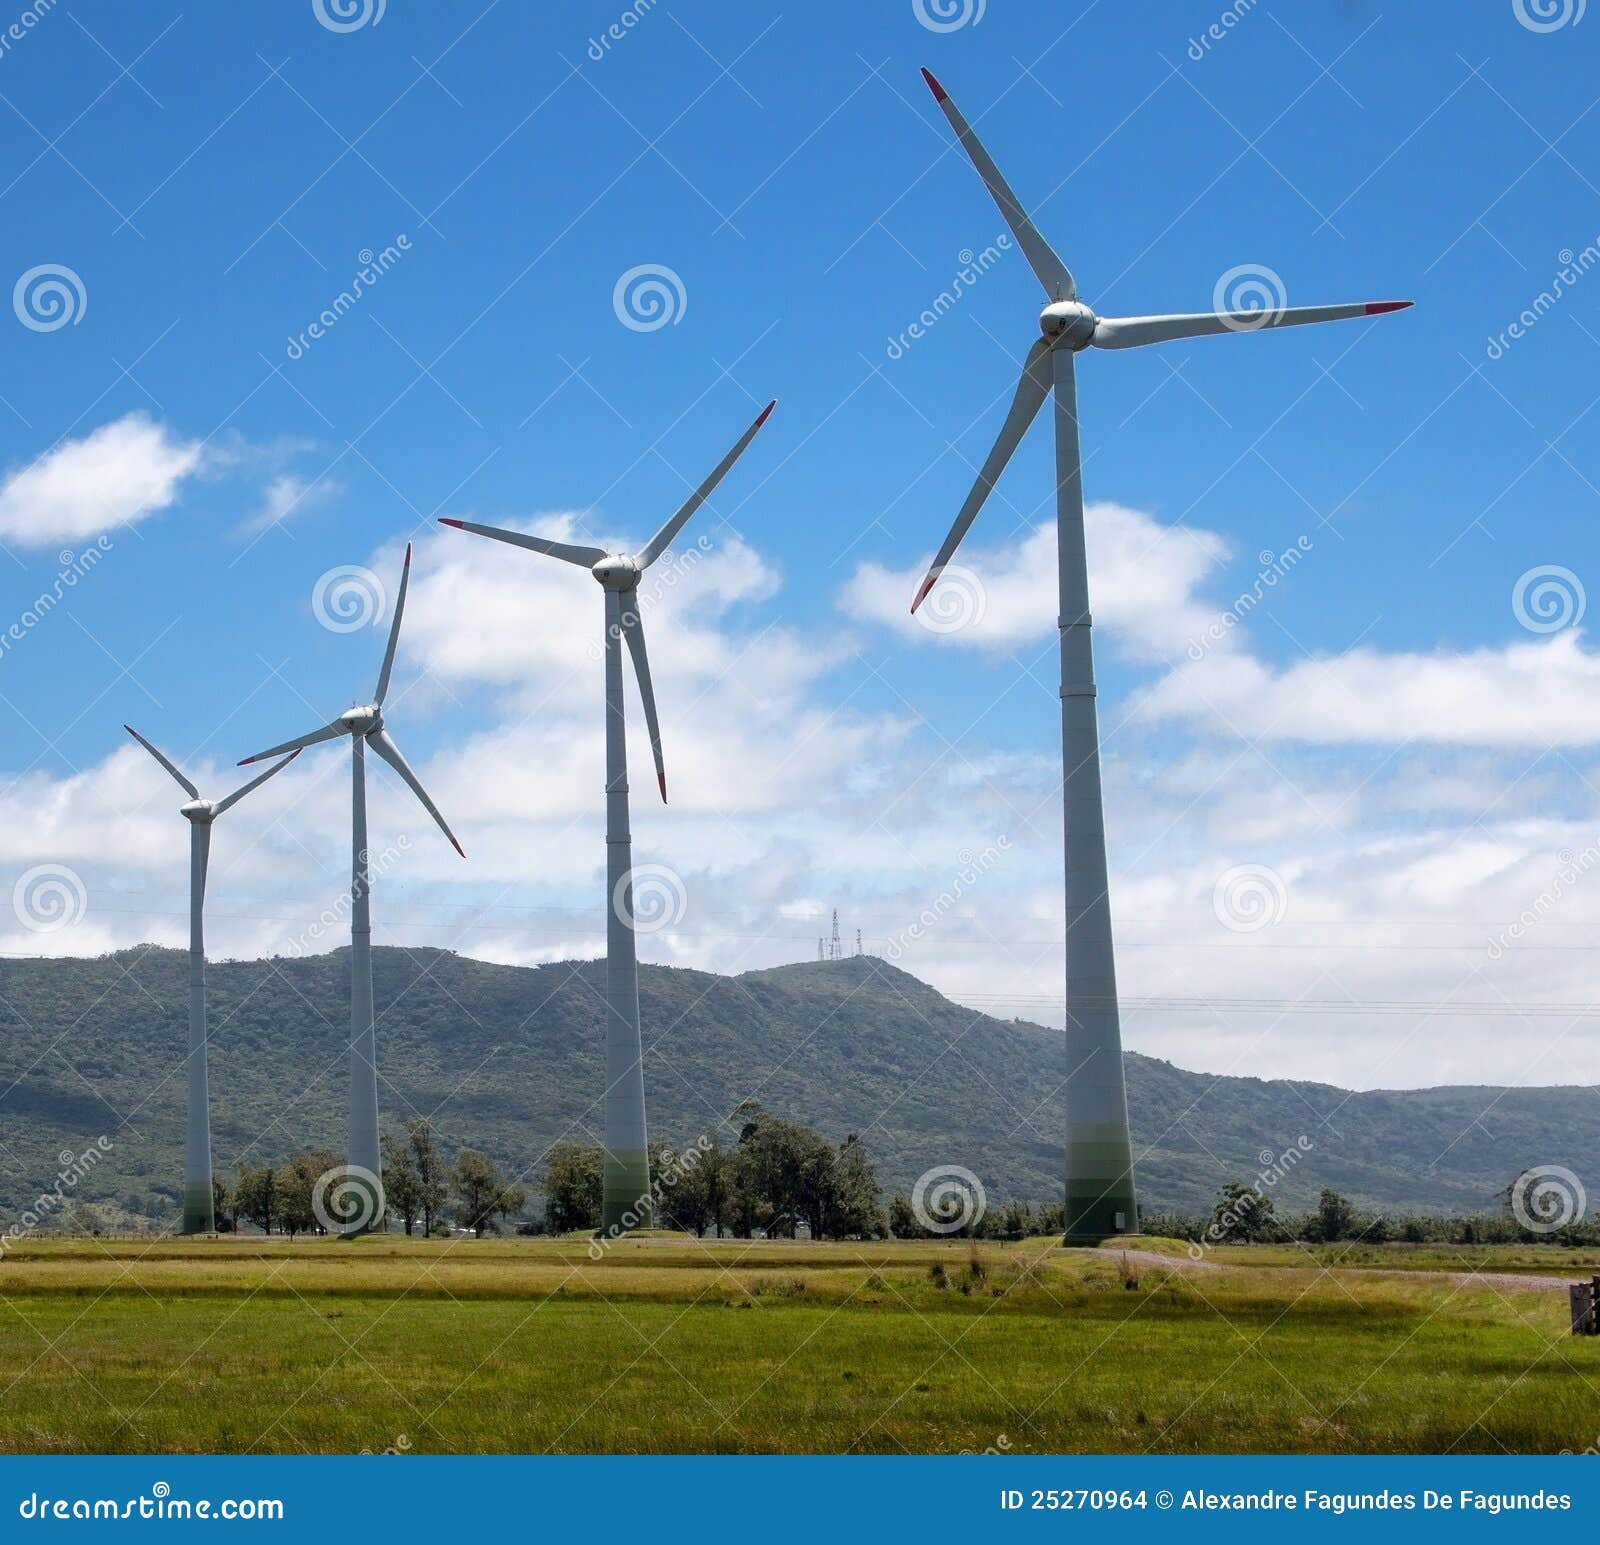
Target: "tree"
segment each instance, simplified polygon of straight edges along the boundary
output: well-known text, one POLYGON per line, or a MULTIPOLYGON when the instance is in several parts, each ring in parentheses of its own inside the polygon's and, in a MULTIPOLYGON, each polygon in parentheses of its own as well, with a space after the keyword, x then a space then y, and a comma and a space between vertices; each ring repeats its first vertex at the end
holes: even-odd
POLYGON ((908 1239, 920 1237, 927 1231, 922 1229, 916 1218, 910 1202, 905 1195, 897 1193, 891 1200, 888 1211, 889 1231, 895 1239, 908 1239))
POLYGON ((415 1222, 422 1210, 422 1178, 413 1157, 413 1151, 407 1139, 388 1132, 382 1137, 383 1185, 387 1206, 403 1220, 405 1233, 410 1237, 415 1222))
POLYGON ((214 1172, 212 1181, 214 1202, 214 1220, 218 1233, 234 1231, 235 1226, 234 1212, 235 1202, 234 1193, 220 1173, 214 1172))
POLYGON ((1356 1211, 1352 1203, 1332 1189, 1324 1188, 1319 1195, 1318 1216, 1322 1241, 1332 1243, 1348 1237, 1353 1232, 1356 1221, 1356 1211))
POLYGON ((825 1222, 827 1238, 881 1238, 888 1226, 878 1202, 879 1187, 875 1171, 857 1134, 851 1133, 841 1145, 832 1166, 832 1191, 825 1222))
POLYGON ((254 1169, 241 1162, 236 1190, 236 1202, 237 1216, 255 1224, 270 1235, 277 1212, 278 1199, 277 1174, 269 1165, 254 1169))
POLYGON ((1220 1191, 1208 1233, 1213 1242, 1236 1243, 1259 1241, 1277 1237, 1281 1231, 1277 1225, 1272 1198, 1256 1188, 1231 1180, 1220 1191))
POLYGON ((453 1174, 453 1184, 458 1201, 456 1212, 458 1220, 481 1237, 484 1232, 497 1230, 497 1220, 520 1210, 525 1202, 525 1193, 522 1188, 510 1185, 501 1178, 488 1156, 471 1149, 463 1149, 458 1157, 453 1174))
POLYGON ((412 1145, 419 1188, 416 1204, 423 1218, 425 1234, 431 1236, 435 1230, 435 1221, 445 1208, 447 1197, 447 1173, 444 1158, 438 1149, 430 1122, 424 1117, 406 1124, 406 1131, 412 1145))
POLYGON ((545 1218, 551 1234, 599 1228, 602 1215, 603 1169, 603 1149, 562 1141, 553 1146, 547 1159, 544 1183, 546 1192, 545 1218))

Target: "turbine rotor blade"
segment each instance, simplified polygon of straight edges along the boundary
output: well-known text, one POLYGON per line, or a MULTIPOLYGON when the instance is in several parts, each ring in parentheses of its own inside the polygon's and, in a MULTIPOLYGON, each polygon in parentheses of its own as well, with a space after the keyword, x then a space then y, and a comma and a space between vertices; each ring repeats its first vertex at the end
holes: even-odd
POLYGON ((336 721, 324 727, 249 756, 241 760, 238 765, 243 766, 338 738, 350 732, 342 722, 336 721))
POLYGON ((777 402, 774 398, 765 407, 712 472, 634 558, 641 570, 647 568, 660 557, 684 525, 706 500, 742 453, 769 416, 777 402))
POLYGON ((411 568, 412 544, 407 542, 399 590, 397 596, 388 640, 373 701, 381 706, 387 692, 395 658, 411 568))
POLYGON ((369 733, 366 738, 372 749, 393 768, 412 791, 454 847, 460 856, 465 857, 462 847, 440 812, 386 731, 379 729, 369 733))
POLYGON ((592 568, 594 564, 609 556, 604 549, 560 542, 519 532, 451 518, 440 518, 439 524, 470 532, 518 546, 586 568, 592 568))
POLYGON ((624 602, 626 608, 622 614, 622 633, 633 661, 649 735, 663 804, 667 802, 663 755, 658 718, 641 619, 637 606, 638 597, 636 592, 624 602))
POLYGON ((996 165, 964 117, 932 73, 923 67, 921 73, 987 188, 1028 262, 1051 300, 1070 300, 1076 298, 1075 280, 1067 266, 1043 239, 996 165))
POLYGON ((213 818, 225 812, 236 804, 248 794, 279 772, 300 754, 298 747, 282 759, 217 803, 213 809, 213 818))
POLYGON ((999 434, 945 540, 935 557, 911 608, 914 613, 930 591, 968 530, 1002 471, 1046 399, 1052 384, 1050 345, 1041 338, 1029 350, 1013 400, 999 434))
POLYGON ((1266 329, 1361 318, 1406 309, 1414 303, 1405 300, 1291 308, 1098 319, 1092 342, 1095 347, 1109 349, 1136 347, 1193 337, 1261 331, 1266 329))
POLYGON ((129 725, 123 724, 126 731, 146 749, 188 794, 193 799, 200 798, 196 786, 159 750, 129 725))

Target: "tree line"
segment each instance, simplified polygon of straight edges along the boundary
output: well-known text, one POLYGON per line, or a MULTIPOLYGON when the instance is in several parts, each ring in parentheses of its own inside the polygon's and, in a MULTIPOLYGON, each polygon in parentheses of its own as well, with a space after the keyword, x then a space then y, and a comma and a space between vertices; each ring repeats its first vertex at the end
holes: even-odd
POLYGON ((1515 1182, 1500 1192, 1498 1213, 1460 1216, 1387 1215, 1364 1210, 1332 1188, 1322 1188, 1316 1208, 1304 1213, 1279 1213, 1273 1196, 1259 1187, 1233 1180, 1222 1186, 1210 1217, 1159 1213, 1140 1217, 1141 1232, 1206 1244, 1281 1243, 1323 1243, 1380 1244, 1393 1243, 1471 1245, 1530 1243, 1581 1246, 1600 1244, 1600 1219, 1576 1216, 1557 1227, 1531 1227, 1518 1217, 1512 1204, 1515 1182))
MULTIPOLYGON (((451 1161, 444 1155, 430 1122, 422 1119, 404 1123, 403 1134, 386 1134, 382 1140, 384 1194, 388 1216, 378 1227, 399 1220, 408 1236, 419 1228, 424 1235, 450 1234, 452 1224, 481 1234, 497 1231, 503 1221, 520 1213, 526 1204, 526 1191, 502 1178, 487 1155, 467 1147, 451 1161)), ((329 1149, 297 1153, 281 1166, 240 1164, 232 1185, 220 1173, 213 1176, 217 1231, 236 1231, 246 1222, 268 1234, 326 1233, 314 1204, 319 1181, 345 1166, 342 1157, 329 1149)))

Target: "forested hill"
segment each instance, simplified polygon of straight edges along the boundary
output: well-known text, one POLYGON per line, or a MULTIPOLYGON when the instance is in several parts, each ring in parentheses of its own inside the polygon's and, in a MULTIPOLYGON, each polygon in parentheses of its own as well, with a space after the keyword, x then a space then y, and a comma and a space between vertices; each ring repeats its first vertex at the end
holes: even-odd
MULTIPOLYGON (((861 1132, 887 1190, 903 1189, 933 1165, 961 1164, 979 1176, 992 1200, 1061 1198, 1064 1050, 1059 1032, 975 1014, 882 960, 861 956, 726 976, 646 965, 639 974, 652 1135, 684 1142, 725 1122, 743 1099, 814 1126, 833 1139, 861 1132)), ((1302 1155, 1277 1188, 1280 1207, 1303 1208, 1328 1184, 1374 1211, 1490 1211, 1501 1189, 1526 1166, 1560 1163, 1585 1176, 1597 1147, 1600 1107, 1591 1088, 1456 1088, 1355 1094, 1329 1086, 1198 1074, 1133 1054, 1128 1076, 1142 1202, 1149 1209, 1205 1210, 1224 1180, 1253 1178, 1267 1156, 1298 1146, 1302 1155)), ((63 1154, 109 1138, 110 1145, 77 1194, 165 1223, 176 1215, 184 1119, 187 955, 145 947, 99 958, 0 961, 0 1228, 55 1179, 63 1154)), ((536 1191, 543 1150, 559 1136, 598 1142, 603 1070, 603 962, 507 968, 439 951, 374 950, 383 1120, 430 1114, 447 1148, 479 1147, 536 1191)), ((214 964, 209 967, 214 1155, 219 1168, 279 1161, 295 1150, 343 1147, 348 1079, 348 953, 214 964)))

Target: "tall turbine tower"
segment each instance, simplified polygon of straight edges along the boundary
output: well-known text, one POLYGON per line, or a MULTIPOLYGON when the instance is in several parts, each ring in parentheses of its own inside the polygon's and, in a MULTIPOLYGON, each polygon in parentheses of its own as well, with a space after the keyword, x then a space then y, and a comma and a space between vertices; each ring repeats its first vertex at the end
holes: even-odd
POLYGON ((299 752, 292 753, 218 802, 201 798, 195 785, 167 757, 129 725, 123 726, 190 796, 179 812, 190 822, 190 923, 188 1101, 181 1234, 198 1234, 215 1232, 213 1181, 210 1142, 203 906, 213 821, 286 766, 299 752))
POLYGON ((1120 349, 1195 337, 1370 316, 1406 308, 1408 300, 1250 311, 1101 318, 1079 299, 1071 271, 1045 242, 969 125, 931 72, 921 71, 1047 296, 1038 320, 1042 336, 1028 350, 1015 396, 996 440, 911 606, 914 613, 945 568, 1053 385, 1055 396, 1058 568, 1065 826, 1067 1113, 1066 1237, 1091 1240, 1138 1228, 1126 1103, 1109 904, 1085 547, 1074 355, 1087 348, 1120 349))
POLYGON ((637 554, 609 554, 600 548, 574 545, 476 523, 444 518, 441 524, 491 538, 588 568, 605 593, 604 677, 605 681, 607 852, 606 1086, 604 1101, 603 1229, 610 1235, 650 1224, 652 1210, 638 997, 621 651, 625 641, 634 666, 663 802, 666 788, 660 733, 637 597, 639 578, 663 553, 749 444, 774 408, 770 401, 714 470, 637 554))
POLYGON ((354 1190, 336 1188, 329 1196, 347 1198, 359 1222, 347 1231, 353 1233, 381 1223, 383 1216, 371 954, 370 881, 366 808, 365 751, 368 746, 397 772, 462 857, 465 853, 444 818, 388 734, 381 709, 390 683, 410 574, 412 550, 408 543, 389 637, 372 703, 350 708, 329 724, 244 759, 242 765, 349 735, 352 753, 351 1091, 348 1158, 356 1186, 354 1190))

